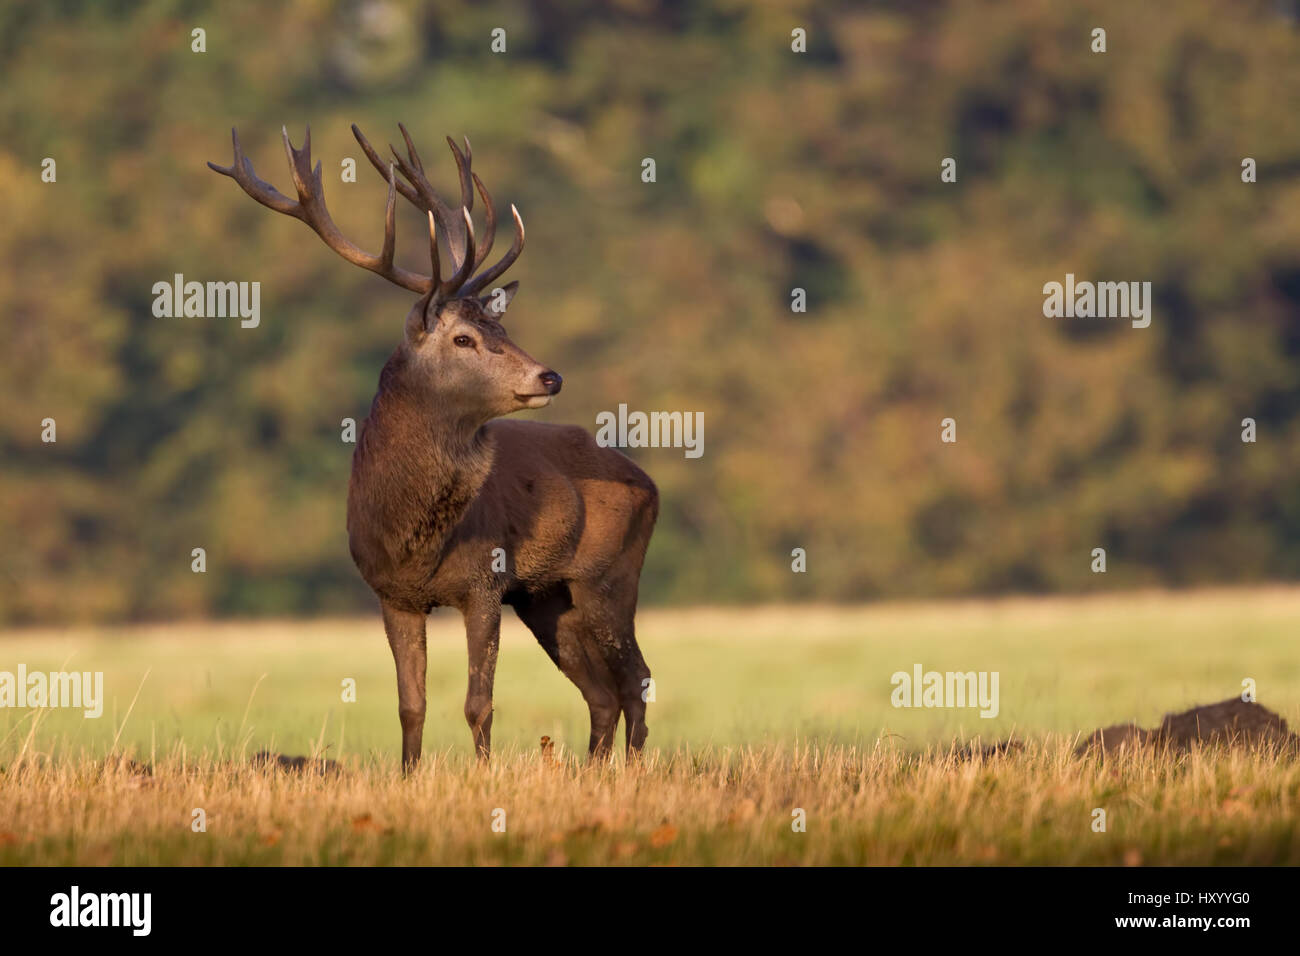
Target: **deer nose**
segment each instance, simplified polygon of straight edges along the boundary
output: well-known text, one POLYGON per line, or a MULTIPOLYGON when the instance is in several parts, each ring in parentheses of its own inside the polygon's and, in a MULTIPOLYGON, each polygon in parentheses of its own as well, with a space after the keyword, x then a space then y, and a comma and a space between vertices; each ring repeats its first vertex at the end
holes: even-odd
POLYGON ((559 373, 549 370, 538 375, 540 380, 549 395, 554 395, 559 393, 561 389, 563 380, 559 373))

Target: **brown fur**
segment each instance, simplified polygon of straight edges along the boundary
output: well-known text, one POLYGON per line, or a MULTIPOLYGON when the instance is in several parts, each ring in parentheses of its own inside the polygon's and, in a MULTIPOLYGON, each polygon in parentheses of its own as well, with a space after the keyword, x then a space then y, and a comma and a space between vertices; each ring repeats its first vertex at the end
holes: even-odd
POLYGON ((207 164, 266 207, 306 223, 339 256, 422 296, 406 319, 404 339, 388 361, 353 457, 348 504, 349 548, 362 575, 378 596, 397 671, 404 768, 419 761, 426 704, 425 615, 436 606, 455 607, 466 619, 470 678, 464 711, 479 755, 488 756, 501 607, 510 603, 555 663, 579 687, 591 711, 590 755, 608 755, 620 715, 625 718, 628 752, 639 751, 646 736, 643 684, 650 676, 633 634, 639 575, 658 509, 657 489, 644 472, 618 451, 601 447, 580 427, 494 420, 524 408, 543 408, 560 389, 561 379, 511 342, 500 320, 519 286, 491 287, 523 251, 524 221, 512 205, 515 241, 496 265, 485 267, 497 216, 490 195, 471 169, 471 151, 447 140, 460 174, 460 205, 443 203, 430 185, 407 129, 399 124, 408 152, 384 161, 355 126, 352 133, 389 186, 381 253, 369 254, 342 236, 325 205, 319 167, 312 167, 309 129, 300 150, 282 135, 298 199, 291 199, 257 177, 232 129, 233 164, 207 164), (414 273, 395 264, 395 203, 399 194, 422 211, 429 223, 430 275, 414 273), (475 188, 483 202, 490 234, 477 242, 472 221, 475 188), (439 236, 451 255, 452 275, 442 277, 439 236), (506 570, 493 570, 495 548, 505 549, 506 570))
POLYGON ((609 753, 620 714, 625 718, 627 749, 638 751, 646 736, 642 682, 650 676, 635 639, 633 623, 640 570, 658 509, 657 490, 646 474, 619 451, 601 447, 581 427, 489 419, 510 409, 499 405, 503 393, 515 404, 521 382, 543 373, 541 367, 510 342, 502 326, 474 300, 452 300, 430 318, 421 299, 408 322, 408 339, 391 356, 354 453, 348 512, 349 541, 356 565, 381 601, 386 629, 397 661, 404 764, 418 761, 424 716, 425 616, 434 606, 454 607, 465 616, 471 671, 465 709, 478 753, 488 755, 501 605, 511 604, 557 666, 580 688, 591 712, 590 754, 599 757, 609 753), (500 370, 467 395, 460 377, 443 368, 465 350, 447 351, 445 342, 469 328, 478 333, 488 368, 500 370), (506 571, 492 570, 494 548, 505 549, 506 571))

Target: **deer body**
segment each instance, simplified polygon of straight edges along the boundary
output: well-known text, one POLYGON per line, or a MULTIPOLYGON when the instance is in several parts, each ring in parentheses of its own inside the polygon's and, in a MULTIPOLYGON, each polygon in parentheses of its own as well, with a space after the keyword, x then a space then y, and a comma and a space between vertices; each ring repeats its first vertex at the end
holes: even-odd
POLYGON ((496 595, 507 605, 577 579, 595 584, 610 573, 653 521, 657 502, 653 483, 636 465, 620 454, 597 446, 589 433, 578 427, 504 421, 489 422, 458 450, 466 457, 461 464, 439 459, 428 471, 392 470, 380 455, 371 456, 380 442, 369 441, 385 427, 366 421, 358 444, 349 492, 348 525, 351 553, 363 577, 385 604, 404 611, 428 613, 434 607, 464 608, 482 595, 496 595), (502 549, 504 570, 494 569, 493 550, 502 549))
MULTIPOLYGON (((617 450, 600 447, 583 428, 502 419, 520 408, 543 408, 560 389, 560 376, 536 362, 510 340, 499 320, 518 286, 514 282, 487 299, 476 295, 511 264, 524 244, 522 222, 515 211, 516 241, 502 262, 470 278, 488 254, 495 217, 489 195, 469 169, 471 152, 451 146, 461 174, 462 206, 459 218, 434 195, 408 137, 408 161, 396 160, 408 182, 398 182, 393 165, 387 167, 389 190, 384 251, 376 257, 363 252, 338 234, 324 207, 319 171, 310 169, 310 135, 301 151, 294 148, 284 140, 300 201, 295 203, 255 177, 235 138, 235 165, 216 168, 264 205, 304 220, 344 257, 422 295, 407 317, 404 339, 388 361, 355 450, 348 499, 348 534, 353 561, 378 598, 396 666, 405 769, 419 761, 425 712, 425 619, 432 607, 454 607, 465 617, 469 662, 465 715, 480 757, 490 753, 493 689, 502 605, 512 605, 554 663, 580 690, 590 709, 592 758, 608 756, 620 716, 624 717, 628 753, 639 751, 646 737, 644 687, 650 674, 635 639, 634 622, 639 576, 659 506, 655 485, 643 471, 617 450), (397 191, 428 213, 433 276, 425 277, 393 266, 394 200, 397 191), (474 244, 471 177, 487 207, 488 238, 474 244), (440 223, 452 257, 453 277, 440 278, 438 243, 440 223)), ((357 139, 378 169, 386 168, 355 127, 357 139)))

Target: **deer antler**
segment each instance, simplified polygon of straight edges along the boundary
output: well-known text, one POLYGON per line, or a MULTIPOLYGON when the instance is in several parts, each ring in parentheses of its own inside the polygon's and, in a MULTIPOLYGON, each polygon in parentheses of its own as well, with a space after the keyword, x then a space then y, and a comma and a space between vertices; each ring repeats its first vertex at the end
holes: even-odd
MULTIPOLYGON (((447 142, 457 165, 461 194, 461 207, 466 213, 461 218, 438 196, 425 176, 422 162, 405 125, 398 123, 407 148, 406 159, 390 144, 397 171, 408 181, 397 180, 396 188, 407 200, 420 209, 431 214, 448 237, 448 245, 457 275, 446 283, 449 287, 463 271, 465 276, 450 291, 463 296, 476 294, 506 271, 518 257, 524 244, 524 226, 516 207, 510 206, 517 232, 512 247, 499 262, 467 282, 465 280, 484 263, 493 245, 497 218, 493 201, 478 175, 472 172, 472 149, 467 137, 463 152, 449 136, 447 142), (472 223, 467 214, 473 209, 475 187, 484 203, 486 226, 482 239, 475 245, 472 223), (470 263, 467 273, 465 267, 467 259, 470 263)), ((394 163, 385 163, 355 124, 351 127, 355 137, 374 167, 384 176, 394 163)))
POLYGON ((311 167, 309 126, 301 150, 293 148, 286 129, 282 129, 283 140, 298 200, 291 199, 255 175, 251 161, 243 154, 236 130, 232 129, 234 162, 228 168, 209 162, 210 169, 234 179, 249 196, 271 209, 303 221, 312 228, 331 249, 350 262, 375 273, 404 288, 421 294, 433 292, 436 302, 458 295, 473 295, 502 274, 515 261, 523 248, 524 226, 515 206, 510 207, 516 226, 516 238, 507 254, 496 264, 470 280, 492 247, 496 223, 495 206, 478 176, 471 171, 472 152, 467 138, 463 153, 449 137, 448 142, 457 163, 461 188, 460 216, 438 197, 424 175, 422 163, 404 126, 398 124, 408 149, 406 160, 394 149, 395 162, 384 163, 354 124, 352 130, 364 151, 388 184, 384 244, 378 256, 366 252, 344 237, 332 220, 324 201, 320 162, 311 167), (397 192, 429 216, 431 276, 409 271, 395 264, 395 201, 397 192), (484 202, 487 230, 477 246, 471 214, 475 186, 484 202), (447 234, 453 273, 446 281, 441 279, 437 237, 440 228, 447 234), (399 170, 407 183, 396 176, 399 170))
POLYGON ((344 237, 332 220, 324 201, 320 162, 312 169, 310 150, 310 130, 308 126, 302 150, 292 147, 286 128, 281 130, 298 201, 294 201, 257 176, 251 162, 243 153, 237 132, 232 128, 233 165, 225 168, 209 161, 208 166, 216 172, 233 178, 249 196, 271 209, 298 219, 310 226, 331 249, 350 262, 375 273, 408 290, 423 294, 434 289, 436 273, 433 277, 409 271, 394 264, 395 238, 395 175, 390 167, 386 175, 389 185, 385 219, 385 236, 382 251, 377 256, 367 253, 344 237))

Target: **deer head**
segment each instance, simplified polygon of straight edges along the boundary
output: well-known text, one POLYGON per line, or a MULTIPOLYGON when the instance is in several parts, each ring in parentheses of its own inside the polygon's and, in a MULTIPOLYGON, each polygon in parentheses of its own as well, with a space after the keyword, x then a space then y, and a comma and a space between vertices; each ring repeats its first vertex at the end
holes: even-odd
POLYGON ((408 151, 405 159, 390 145, 395 160, 385 163, 354 124, 352 130, 363 151, 388 184, 384 242, 380 254, 367 253, 344 237, 332 220, 324 201, 320 162, 312 169, 309 126, 301 150, 293 147, 284 129, 283 140, 298 201, 289 198, 256 176, 251 162, 242 151, 236 130, 232 130, 234 161, 229 168, 208 162, 210 169, 234 179, 249 196, 271 209, 303 221, 339 256, 421 296, 407 316, 396 367, 400 369, 403 388, 436 401, 450 416, 474 425, 521 409, 544 407, 561 390, 561 376, 537 362, 510 340, 500 320, 520 284, 516 281, 493 291, 492 285, 520 255, 526 234, 517 208, 510 206, 516 233, 511 247, 497 263, 479 272, 495 240, 496 213, 490 195, 471 168, 472 152, 467 138, 463 151, 448 137, 459 175, 461 202, 458 212, 444 202, 433 189, 405 126, 398 124, 408 151), (400 194, 428 216, 431 274, 407 271, 394 263, 396 194, 400 194), (475 187, 483 202, 486 227, 481 240, 476 241, 472 213, 475 187), (450 275, 443 279, 438 234, 444 237, 450 261, 450 275))

